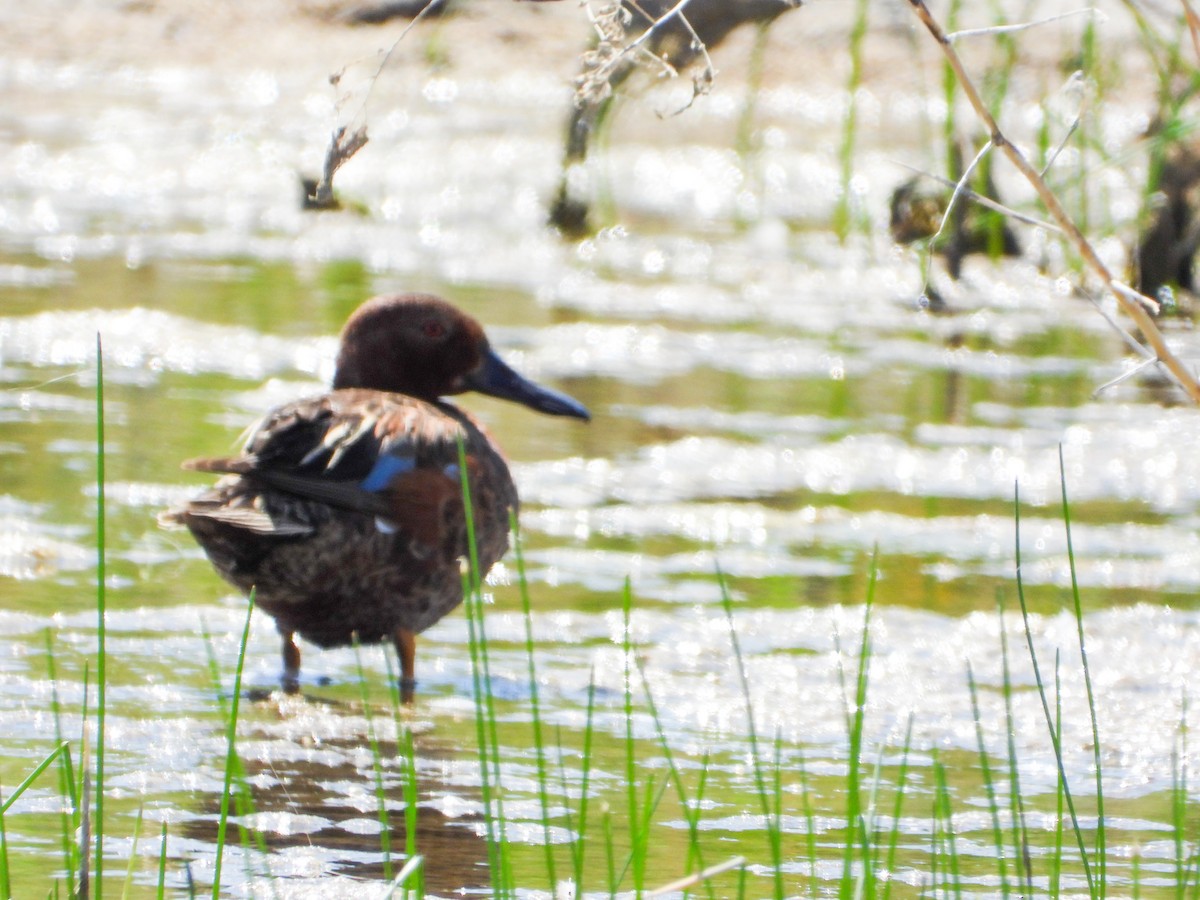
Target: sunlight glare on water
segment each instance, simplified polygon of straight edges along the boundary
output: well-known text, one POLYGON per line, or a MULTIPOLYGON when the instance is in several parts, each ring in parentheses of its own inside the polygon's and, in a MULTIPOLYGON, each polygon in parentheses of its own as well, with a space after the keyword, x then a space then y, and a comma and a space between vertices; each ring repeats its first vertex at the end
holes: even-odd
MULTIPOLYGON (((840 59, 801 84, 779 74, 785 62, 820 50, 802 18, 834 14, 809 5, 788 17, 751 107, 736 62, 690 107, 687 81, 638 87, 619 105, 603 150, 577 173, 597 200, 597 233, 569 240, 546 226, 584 24, 569 4, 520 4, 482 41, 490 9, 447 16, 368 91, 381 32, 304 19, 323 39, 288 43, 258 21, 261 47, 216 34, 199 59, 185 49, 193 19, 165 26, 154 8, 116 11, 123 27, 163 26, 140 44, 153 58, 112 61, 117 43, 78 44, 103 57, 68 60, 31 42, 0 55, 0 292, 0 726, 5 784, 18 784, 62 735, 76 741, 96 647, 96 339, 104 343, 108 679, 107 759, 114 854, 131 854, 128 825, 138 810, 173 834, 171 887, 183 889, 182 859, 202 885, 211 876, 226 745, 223 718, 246 610, 186 533, 159 530, 154 517, 210 480, 178 469, 181 460, 232 453, 240 433, 272 406, 319 391, 331 380, 339 327, 360 300, 382 291, 427 290, 448 296, 486 325, 493 345, 517 370, 579 398, 595 417, 587 427, 470 394, 459 398, 506 448, 518 484, 539 704, 566 757, 557 778, 574 801, 586 783, 599 804, 625 795, 627 727, 646 771, 664 778, 666 750, 691 775, 706 761, 712 786, 699 829, 743 851, 765 831, 755 802, 751 734, 782 761, 786 835, 840 842, 850 700, 874 564, 864 758, 890 784, 906 737, 917 806, 930 800, 936 765, 947 764, 963 848, 994 855, 977 774, 979 737, 997 767, 1008 758, 1001 633, 1007 642, 1015 746, 1023 789, 1051 806, 1058 776, 1017 608, 1014 493, 1021 491, 1021 576, 1043 679, 1061 678, 1063 765, 1074 785, 1089 785, 1094 751, 1070 588, 1079 582, 1106 791, 1150 872, 1171 874, 1161 799, 1200 758, 1180 734, 1200 725, 1187 693, 1200 641, 1200 483, 1188 451, 1200 442, 1196 413, 1149 373, 1096 393, 1137 361, 1070 278, 1054 238, 1023 228, 1024 259, 967 259, 957 281, 886 238, 889 193, 919 167, 947 114, 941 98, 899 76, 860 87, 854 173, 844 184, 838 155, 847 104, 840 59), (342 212, 302 211, 299 175, 316 175, 333 125, 361 112, 372 139, 337 175, 342 212), (861 225, 843 242, 828 226, 844 190, 861 225), (586 777, 578 759, 591 695, 598 754, 586 777), (557 21, 563 58, 521 31, 557 21), (1071 504, 1070 548, 1061 513, 1060 456, 1071 504), (796 812, 807 789, 817 807, 812 823, 796 812), (521 60, 488 74, 489 53, 521 60), (751 143, 733 150, 745 114, 751 143), (631 593, 629 658, 622 606, 631 593), (635 713, 624 716, 627 670, 635 713)), ((238 746, 256 809, 236 816, 268 836, 269 854, 228 847, 226 895, 331 896, 382 883, 381 833, 401 833, 404 755, 385 684, 395 664, 375 648, 304 651, 301 697, 279 695, 279 637, 267 616, 254 615, 247 652, 238 746), (389 794, 389 831, 378 820, 376 778, 389 794), (360 670, 374 694, 363 707, 360 670)), ((440 894, 488 889, 467 621, 460 610, 420 636, 418 702, 408 713, 421 785, 419 833, 440 894)), ((512 836, 531 852, 543 839, 534 753, 524 736, 533 703, 516 561, 511 554, 489 577, 485 608, 512 836)), ((58 839, 43 826, 63 804, 51 783, 38 783, 5 815, 6 841, 36 857, 58 839)), ((1115 235, 1138 213, 1144 173, 1133 164, 1096 168, 1096 185, 1115 235)), ((905 859, 892 879, 921 886, 931 824, 914 806, 900 819, 905 859)), ((1142 112, 1105 102, 1096 139, 1121 151, 1146 125, 1142 112)), ((1163 325, 1186 359, 1200 358, 1198 333, 1182 318, 1163 325)), ((1028 126, 1043 121, 1027 84, 1014 85, 1013 115, 1028 126)), ((670 856, 687 825, 672 812, 656 832, 670 856)), ((903 39, 879 60, 894 75, 913 50, 903 39)), ((549 823, 552 843, 571 839, 563 804, 549 823)), ((1126 245, 1113 237, 1100 250, 1122 272, 1126 245)), ((1045 805, 1027 813, 1047 835, 1055 827, 1045 805)), ((963 883, 994 893, 992 876, 963 875, 963 883)), ((1026 196, 996 167, 1005 196, 1026 196)), ((817 875, 839 877, 823 857, 817 875)))

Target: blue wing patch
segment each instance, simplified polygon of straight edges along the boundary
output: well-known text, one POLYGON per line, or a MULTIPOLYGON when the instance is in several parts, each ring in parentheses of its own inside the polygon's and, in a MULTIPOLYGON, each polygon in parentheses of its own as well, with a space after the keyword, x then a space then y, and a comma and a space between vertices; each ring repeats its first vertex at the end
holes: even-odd
POLYGON ((384 490, 398 476, 413 470, 416 465, 413 455, 399 456, 385 453, 379 456, 366 478, 362 481, 360 486, 364 490, 372 492, 384 490))

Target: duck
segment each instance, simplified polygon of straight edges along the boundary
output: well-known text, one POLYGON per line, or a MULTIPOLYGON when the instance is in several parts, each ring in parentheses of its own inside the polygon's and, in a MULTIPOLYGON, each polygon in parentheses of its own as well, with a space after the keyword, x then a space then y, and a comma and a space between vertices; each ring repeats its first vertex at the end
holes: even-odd
POLYGON ((469 414, 445 398, 471 391, 509 400, 546 415, 589 421, 589 411, 574 398, 531 381, 512 368, 493 350, 481 324, 446 301, 424 292, 379 296, 362 303, 343 327, 330 391, 277 406, 251 427, 238 456, 187 460, 183 468, 222 476, 211 488, 159 517, 165 527, 187 527, 218 573, 273 618, 282 640, 283 687, 298 692, 301 656, 296 636, 321 648, 392 642, 399 657, 402 695, 410 702, 415 685, 415 638, 463 602, 464 568, 470 559, 467 512, 471 513, 477 578, 481 579, 508 550, 510 525, 519 509, 518 492, 505 458, 486 430, 469 414))

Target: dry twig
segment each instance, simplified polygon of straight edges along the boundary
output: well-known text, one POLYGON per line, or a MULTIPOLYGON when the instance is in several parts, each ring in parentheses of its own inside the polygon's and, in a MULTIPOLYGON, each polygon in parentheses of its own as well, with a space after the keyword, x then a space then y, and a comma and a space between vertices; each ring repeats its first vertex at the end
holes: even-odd
POLYGON ((311 201, 313 208, 320 209, 336 208, 337 202, 333 195, 332 184, 334 175, 339 168, 356 154, 368 141, 366 126, 362 126, 347 134, 347 126, 340 126, 333 133, 325 158, 321 180, 316 185, 311 201))
POLYGON ((1197 14, 1191 4, 1190 0, 1181 0, 1185 18, 1187 22, 1195 53, 1198 59, 1200 59, 1200 15, 1197 14))
MULTIPOLYGON (((353 157, 368 141, 366 124, 350 130, 350 125, 339 125, 333 133, 325 157, 321 179, 317 183, 306 203, 307 208, 320 209, 335 209, 339 205, 333 194, 332 184, 334 175, 338 169, 353 157)), ((395 40, 381 56, 378 66, 368 82, 367 89, 357 113, 351 118, 351 123, 364 119, 367 105, 375 86, 398 46, 416 24, 434 11, 444 0, 429 0, 402 30, 395 40)), ((342 73, 338 72, 330 77, 330 83, 336 87, 340 84, 342 73)))
POLYGON ((645 897, 655 897, 686 890, 727 871, 746 866, 746 857, 738 856, 685 877, 647 892, 645 897))

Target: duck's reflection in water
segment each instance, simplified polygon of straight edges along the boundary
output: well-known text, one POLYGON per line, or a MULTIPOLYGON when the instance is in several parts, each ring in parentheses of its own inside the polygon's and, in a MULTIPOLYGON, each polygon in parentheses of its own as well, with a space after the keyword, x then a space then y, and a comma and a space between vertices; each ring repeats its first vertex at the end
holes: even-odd
MULTIPOLYGON (((387 873, 379 808, 379 780, 387 809, 390 871, 396 874, 406 861, 407 824, 405 792, 408 764, 405 747, 397 742, 390 709, 373 711, 381 779, 376 774, 376 758, 361 709, 295 698, 281 702, 278 722, 257 723, 239 734, 240 777, 230 807, 226 847, 245 847, 258 857, 248 868, 225 862, 226 876, 285 881, 295 878, 334 876, 381 882, 387 873), (330 733, 330 719, 339 720, 336 734, 330 733)), ((416 849, 424 857, 425 889, 435 893, 489 888, 485 841, 479 836, 481 797, 475 788, 456 779, 453 785, 434 781, 460 754, 419 734, 414 737, 417 778, 416 849)), ((203 844, 216 845, 221 797, 211 793, 205 797, 199 815, 184 826, 185 837, 203 844)))

